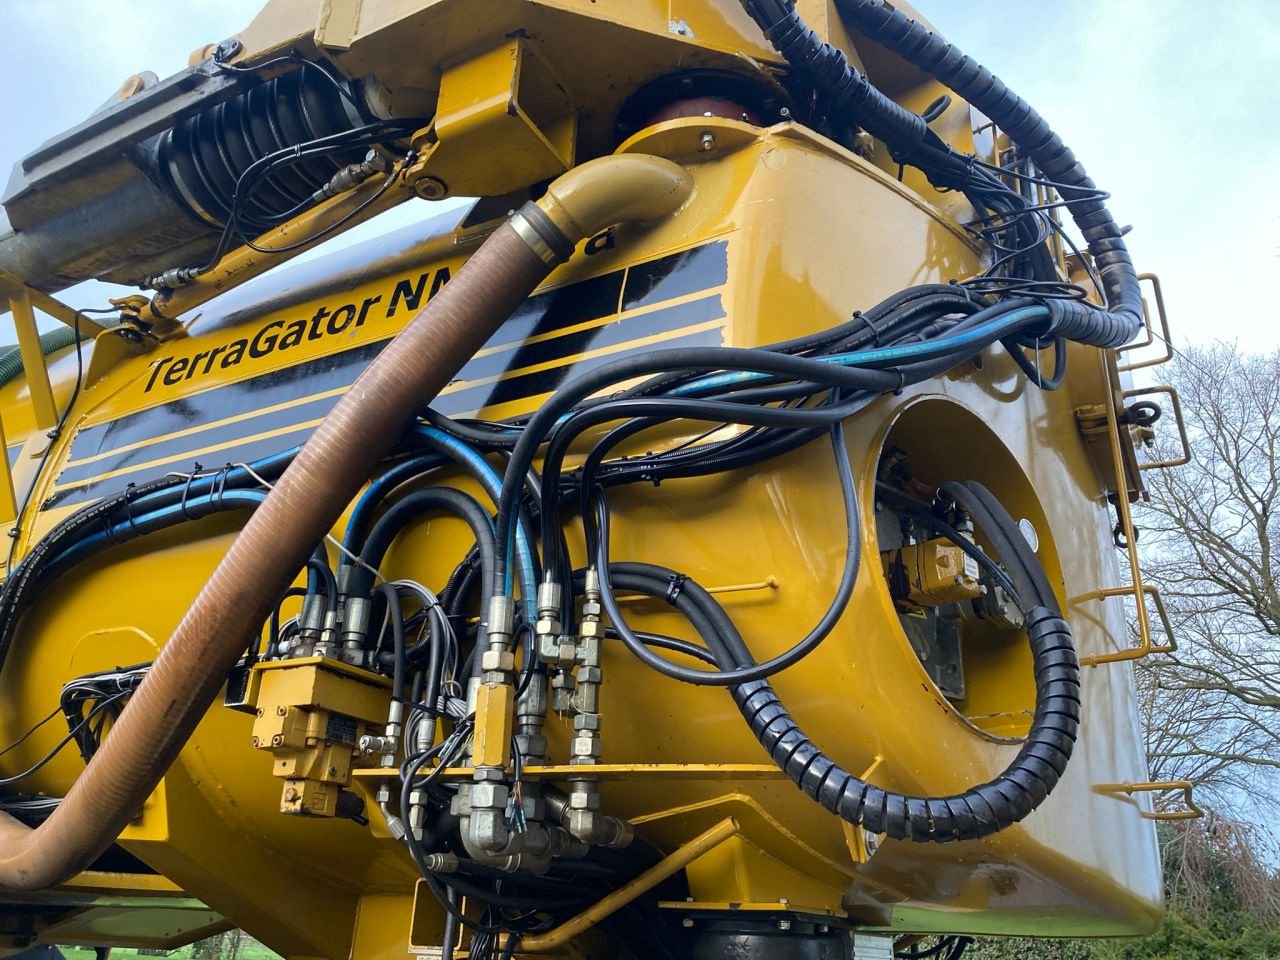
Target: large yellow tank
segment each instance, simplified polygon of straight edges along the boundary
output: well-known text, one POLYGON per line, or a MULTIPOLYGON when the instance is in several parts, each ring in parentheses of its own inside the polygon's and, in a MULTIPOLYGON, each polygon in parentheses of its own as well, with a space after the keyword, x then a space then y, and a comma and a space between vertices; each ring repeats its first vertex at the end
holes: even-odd
MULTIPOLYGON (((961 222, 972 214, 962 196, 936 191, 869 140, 843 146, 786 116, 675 115, 634 130, 609 129, 621 103, 652 77, 694 66, 733 70, 740 57, 778 60, 736 3, 634 4, 608 12, 584 0, 472 6, 455 2, 327 4, 318 31, 309 4, 275 1, 242 37, 251 62, 293 45, 355 77, 371 71, 394 95, 451 105, 425 171, 450 194, 499 193, 556 175, 556 167, 614 151, 669 158, 688 169, 693 196, 675 215, 647 224, 625 223, 587 239, 465 366, 432 405, 447 416, 498 421, 530 415, 565 381, 615 358, 675 347, 753 347, 817 333, 911 285, 948 282, 982 273, 990 256, 961 222), (530 124, 512 132, 512 110, 485 112, 514 55, 529 73, 530 124), (553 100, 579 119, 573 137, 553 100)), ((1159 863, 1148 800, 1122 791, 1148 779, 1129 663, 1084 667, 1080 734, 1064 779, 1028 819, 981 839, 937 845, 881 838, 823 811, 768 760, 724 688, 683 685, 643 667, 617 640, 604 640, 601 666, 599 810, 630 822, 644 843, 668 854, 730 820, 683 869, 688 898, 662 886, 646 902, 703 957, 737 937, 766 936, 749 956, 805 956, 822 945, 872 957, 876 934, 1132 935, 1152 930, 1163 912, 1159 863)), ((895 604, 881 558, 903 545, 900 517, 875 489, 893 470, 923 490, 953 479, 985 484, 1031 539, 1083 659, 1129 648, 1109 494, 1129 492, 1123 468, 1132 456, 1113 352, 1073 343, 1064 387, 1040 391, 998 346, 944 374, 879 398, 843 424, 858 496, 863 560, 846 614, 819 648, 772 683, 801 726, 842 767, 883 789, 928 796, 952 795, 998 774, 1018 753, 1036 705, 1032 655, 1022 632, 970 620, 949 652, 907 638, 932 605, 895 604)), ((378 805, 381 785, 400 787, 398 769, 345 748, 351 774, 327 778, 365 801, 362 816, 293 816, 277 765, 297 763, 319 734, 292 752, 261 739, 276 709, 322 708, 372 735, 386 722, 388 679, 335 658, 266 661, 231 680, 106 861, 47 893, 0 894, 24 920, 3 928, 9 942, 174 945, 234 923, 287 957, 438 956, 445 916, 378 805)), ((137 343, 109 331, 82 350, 87 376, 47 454, 35 438, 27 378, 10 382, 0 400, 22 512, 14 560, 83 507, 155 478, 252 462, 301 444, 391 338, 445 287, 518 201, 482 202, 439 215, 422 206, 422 225, 239 286, 231 267, 216 281, 223 291, 137 343)), ((844 521, 831 449, 822 439, 749 469, 611 490, 613 559, 661 563, 693 578, 717 596, 760 660, 789 648, 828 605, 844 562, 844 521)), ((135 539, 59 573, 21 623, 0 676, 0 743, 12 743, 57 706, 67 680, 153 661, 237 534, 246 514, 234 510, 135 539)), ((473 540, 462 522, 431 516, 397 536, 380 573, 441 590, 473 540)), ((549 763, 526 768, 523 783, 570 786, 573 718, 548 714, 549 763)), ((921 110, 942 88, 877 53, 867 70, 902 104, 921 110)), ((86 765, 72 746, 8 790, 61 798, 86 765)), ((992 132, 955 101, 938 127, 955 149, 994 158, 992 132)), ((33 766, 67 734, 60 715, 4 754, 6 776, 33 766)), ((631 624, 648 632, 697 639, 663 602, 623 598, 631 624)), ((627 928, 586 925, 561 954, 612 957, 627 928)), ((629 453, 695 442, 709 425, 679 420, 629 453)), ((799 5, 830 41, 862 54, 825 3, 799 5)), ((49 364, 60 410, 77 372, 74 349, 49 364)), ((564 525, 575 568, 588 562, 575 509, 564 525)), ((488 499, 474 480, 447 469, 429 479, 488 499)))

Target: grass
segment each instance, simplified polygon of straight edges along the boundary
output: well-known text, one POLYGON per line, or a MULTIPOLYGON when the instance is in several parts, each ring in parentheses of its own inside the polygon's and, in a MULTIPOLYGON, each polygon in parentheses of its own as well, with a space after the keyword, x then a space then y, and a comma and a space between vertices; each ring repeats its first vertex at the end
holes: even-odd
MULTIPOLYGON (((227 934, 176 949, 162 955, 174 960, 231 960, 234 942, 227 934)), ((234 955, 236 960, 282 960, 278 955, 253 938, 243 934, 234 955)), ((144 954, 133 948, 119 947, 112 949, 111 960, 144 960, 158 955, 158 950, 144 954)), ((75 946, 58 946, 67 960, 95 960, 96 955, 92 948, 75 946)))

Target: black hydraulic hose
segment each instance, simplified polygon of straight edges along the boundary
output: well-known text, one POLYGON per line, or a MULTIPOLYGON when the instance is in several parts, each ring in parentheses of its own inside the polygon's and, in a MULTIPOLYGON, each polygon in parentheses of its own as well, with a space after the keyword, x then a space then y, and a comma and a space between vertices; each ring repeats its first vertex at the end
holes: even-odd
MULTIPOLYGON (((373 480, 371 487, 389 496, 402 485, 422 480, 444 464, 438 457, 412 456, 393 465, 373 480)), ((373 523, 375 510, 371 508, 353 510, 343 537, 344 545, 358 555, 373 523)), ((339 568, 358 566, 353 557, 344 552, 339 559, 339 568)), ((386 497, 378 497, 378 504, 386 497)))
POLYGON ((352 569, 348 585, 350 595, 359 596, 369 595, 374 575, 369 568, 377 569, 395 537, 413 520, 431 511, 445 511, 462 519, 470 528, 478 548, 482 570, 489 571, 491 583, 496 550, 491 518, 475 498, 457 489, 438 486, 412 492, 396 502, 374 525, 359 552, 367 566, 357 566, 352 569))
MULTIPOLYGON (((0 596, 0 670, 6 660, 18 622, 48 580, 46 565, 80 540, 125 521, 136 513, 155 510, 212 493, 217 490, 261 485, 249 472, 235 467, 212 474, 189 479, 177 476, 167 476, 129 487, 120 493, 88 505, 56 524, 27 554, 5 580, 0 596)), ((279 475, 288 465, 297 451, 293 449, 253 463, 253 473, 270 480, 279 475)))
MULTIPOLYGON (((730 690, 750 729, 775 762, 799 788, 833 814, 874 833, 921 842, 942 842, 980 838, 1019 821, 1039 806, 1060 779, 1072 752, 1079 721, 1079 670, 1067 624, 1049 610, 1038 605, 1026 613, 1028 639, 1032 650, 1037 687, 1034 717, 1025 742, 1006 770, 994 779, 954 795, 942 797, 907 796, 873 786, 837 766, 801 730, 764 679, 736 685, 730 690)), ((720 605, 696 583, 684 578, 673 605, 700 630, 723 669, 740 669, 753 663, 749 650, 720 605)), ((620 564, 610 568, 626 574, 626 587, 672 602, 669 586, 676 572, 649 564, 620 564)))
POLYGON ((512 453, 500 500, 497 522, 499 550, 494 590, 498 593, 504 589, 506 547, 512 532, 512 522, 525 477, 544 438, 550 434, 563 413, 585 398, 610 385, 644 375, 675 370, 721 370, 726 368, 751 372, 794 375, 798 379, 819 379, 848 390, 892 390, 902 387, 901 377, 884 371, 856 369, 792 356, 742 348, 690 348, 660 350, 613 361, 565 384, 538 410, 523 431, 512 453))
POLYGON ((406 663, 406 647, 403 614, 397 588, 387 581, 380 581, 377 586, 377 591, 382 597, 386 606, 393 637, 393 653, 394 657, 392 695, 392 699, 404 701, 406 663))
MULTIPOLYGON (((717 666, 717 660, 707 649, 691 642, 664 635, 635 631, 635 635, 646 645, 679 653, 712 666, 717 666)), ((608 573, 613 584, 620 589, 644 592, 651 588, 650 582, 641 574, 634 573, 632 567, 636 565, 624 563, 610 563, 608 573)), ((574 593, 581 594, 585 581, 585 567, 573 572, 574 593)), ((691 619, 697 625, 702 612, 694 606, 680 611, 691 619)), ((621 636, 616 629, 606 627, 604 633, 606 639, 620 640, 621 636)), ((595 851, 612 851, 608 848, 591 848, 595 851)))
MULTIPOLYGON (((292 597, 305 597, 309 594, 305 588, 291 587, 285 591, 280 600, 272 609, 268 623, 268 643, 265 655, 266 659, 274 659, 278 652, 280 607, 286 600, 292 597)), ((255 636, 250 649, 251 658, 256 655, 259 638, 255 636)))
MULTIPOLYGON (((427 431, 416 431, 416 440, 427 448, 453 461, 488 492, 490 480, 482 471, 482 465, 476 462, 477 458, 460 455, 460 451, 440 438, 427 431)), ((521 509, 516 516, 516 521, 529 544, 534 544, 531 524, 525 512, 521 509)), ((531 560, 534 568, 529 574, 536 583, 541 577, 536 550, 531 550, 531 560)), ((536 474, 530 464, 524 475, 526 485, 536 482, 536 474)), ((499 552, 499 560, 503 559, 503 554, 499 552)), ((487 615, 487 605, 484 609, 487 615)), ((485 598, 487 604, 487 592, 485 598)))
POLYGON ((438 704, 443 687, 445 672, 456 658, 448 637, 452 625, 445 610, 437 598, 437 602, 423 612, 429 628, 427 642, 429 653, 426 669, 425 700, 431 720, 424 738, 427 743, 434 742, 435 718, 440 715, 438 704))
POLYGON ((323 586, 326 599, 326 610, 330 613, 336 613, 338 602, 338 593, 336 579, 322 547, 318 547, 316 551, 307 561, 307 569, 314 574, 323 586))
POLYGON ((459 940, 460 926, 457 915, 459 896, 456 891, 449 889, 445 892, 451 909, 446 909, 441 945, 441 960, 455 960, 455 951, 459 940))
POLYGON ((257 490, 228 489, 200 501, 183 503, 181 509, 168 508, 138 516, 133 515, 81 539, 47 562, 39 573, 43 580, 53 580, 68 568, 115 545, 187 522, 204 518, 224 511, 258 508, 265 495, 257 490))
POLYGON ((1099 270, 1109 308, 1109 315, 1087 304, 1074 301, 1050 301, 1055 320, 1053 333, 1104 348, 1116 348, 1132 340, 1143 323, 1142 299, 1137 275, 1120 228, 1107 208, 1099 190, 1069 148, 1036 111, 992 73, 932 31, 881 0, 836 0, 837 9, 850 26, 938 80, 996 123, 1048 179, 1056 182, 1099 270))
POLYGON ((602 495, 598 496, 596 513, 598 526, 594 563, 600 572, 601 602, 610 622, 632 654, 648 666, 669 677, 691 684, 729 686, 771 676, 797 663, 815 649, 829 634, 844 613, 853 591, 861 558, 861 526, 855 487, 841 424, 835 423, 829 429, 836 460, 846 521, 846 550, 844 567, 831 604, 809 633, 789 649, 765 662, 722 666, 721 671, 706 671, 679 666, 652 652, 628 625, 620 610, 607 573, 611 567, 608 556, 608 512, 602 495))
MULTIPOLYGON (((903 334, 912 332, 924 315, 972 314, 991 304, 988 300, 953 284, 925 284, 904 289, 864 311, 858 311, 848 320, 834 327, 806 336, 770 343, 754 348, 765 351, 813 357, 818 352, 832 352, 838 349, 854 350, 869 346, 878 347, 897 342, 903 334)), ((653 395, 699 374, 684 372, 653 377, 618 394, 619 398, 653 395)))
POLYGON ((603 487, 638 480, 652 481, 700 476, 745 468, 793 451, 815 440, 825 432, 822 428, 792 429, 768 428, 749 444, 739 443, 740 438, 714 444, 707 444, 681 451, 681 456, 669 460, 659 455, 645 462, 612 464, 602 470, 595 481, 603 487))
MULTIPOLYGON (((591 427, 614 420, 635 417, 644 418, 630 432, 655 424, 676 419, 698 420, 715 423, 733 423, 770 426, 824 426, 844 420, 851 412, 848 405, 842 404, 796 409, 742 405, 710 400, 692 400, 669 398, 648 398, 623 400, 596 407, 589 407, 572 415, 552 436, 544 458, 543 469, 544 489, 558 492, 564 457, 574 439, 591 427)), ((560 529, 559 495, 544 496, 541 514, 543 543, 554 543, 560 529)), ((554 551, 549 551, 544 563, 549 576, 559 575, 554 551)), ((626 433, 615 431, 609 435, 612 442, 619 442, 626 433)))
POLYGON ((1030 359, 1019 344, 1011 338, 1002 342, 1011 357, 1030 381, 1042 390, 1050 391, 1058 389, 1064 381, 1067 365, 1066 339, 1060 336, 1053 339, 1054 363, 1052 375, 1048 376, 1039 368, 1039 349, 1035 361, 1030 359))
POLYGON ((900 512, 908 514, 923 525, 944 536, 968 555, 1000 586, 1020 608, 1025 606, 1016 588, 1006 572, 981 549, 952 526, 923 508, 915 499, 881 482, 877 482, 875 497, 877 501, 888 501, 900 512))
POLYGON ((742 5, 791 67, 806 78, 825 97, 829 113, 848 113, 867 131, 885 143, 896 161, 921 168, 936 186, 959 189, 968 185, 970 171, 963 158, 956 154, 930 128, 923 118, 896 103, 873 85, 852 65, 841 51, 822 41, 803 21, 795 10, 794 0, 742 0, 742 5))
POLYGON ((942 485, 941 492, 951 497, 967 511, 971 517, 995 541, 999 538, 997 549, 1006 565, 1012 571, 1019 568, 1027 583, 1023 597, 1060 615, 1060 607, 1043 567, 1015 522, 1002 504, 986 487, 975 481, 967 481, 961 484, 950 483, 942 485))
POLYGON ((421 415, 421 419, 428 424, 465 441, 482 452, 495 452, 501 450, 508 450, 513 447, 518 437, 519 428, 514 426, 506 428, 479 426, 449 417, 432 408, 427 408, 421 415))
POLYGON ((1045 608, 1038 605, 1025 613, 1027 634, 1033 657, 1037 688, 1034 715, 1026 740, 1009 767, 995 779, 948 797, 904 796, 866 783, 831 761, 800 729, 767 683, 760 681, 736 687, 732 694, 754 735, 789 778, 826 809, 853 824, 895 839, 940 842, 978 838, 993 833, 1026 817, 1047 797, 1065 770, 1074 745, 1080 715, 1079 670, 1067 623, 1045 608))
POLYGON ((0 596, 0 668, 2 668, 12 644, 17 624, 46 582, 43 576, 46 564, 83 536, 95 531, 100 524, 110 526, 112 514, 120 505, 144 494, 161 490, 183 483, 179 478, 162 478, 137 487, 132 487, 113 497, 90 505, 62 520, 39 541, 5 579, 0 596))

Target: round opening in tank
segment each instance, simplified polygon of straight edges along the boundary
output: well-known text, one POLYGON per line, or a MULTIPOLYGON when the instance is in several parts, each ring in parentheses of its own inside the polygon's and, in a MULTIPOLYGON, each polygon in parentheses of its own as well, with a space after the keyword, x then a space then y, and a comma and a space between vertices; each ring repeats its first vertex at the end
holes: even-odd
MULTIPOLYGON (((875 534, 884 581, 898 614, 903 642, 909 645, 934 689, 970 726, 990 738, 1016 740, 1027 734, 1036 701, 1033 661, 1017 608, 979 564, 908 509, 913 505, 924 511, 946 511, 949 501, 938 489, 947 482, 974 481, 983 485, 1002 503, 1034 550, 1060 597, 1062 578, 1057 551, 1042 507, 1028 478, 998 435, 969 409, 949 399, 932 397, 914 401, 903 408, 885 436, 876 470, 875 534)), ((994 555, 981 529, 968 528, 972 538, 983 551, 994 555)), ((963 533, 966 528, 963 514, 949 514, 963 533)))

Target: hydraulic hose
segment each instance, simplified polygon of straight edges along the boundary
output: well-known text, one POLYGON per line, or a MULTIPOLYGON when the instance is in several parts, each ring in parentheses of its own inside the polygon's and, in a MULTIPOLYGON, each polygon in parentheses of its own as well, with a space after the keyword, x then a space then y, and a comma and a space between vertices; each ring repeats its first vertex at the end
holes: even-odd
MULTIPOLYGON (((985 837, 1027 817, 1048 795, 1063 774, 1073 749, 1080 716, 1079 667, 1066 621, 1041 605, 1026 613, 1026 629, 1034 663, 1036 690, 1034 716, 1023 746, 1005 771, 994 779, 954 795, 937 797, 903 795, 876 787, 841 768, 805 735, 766 681, 755 681, 733 688, 733 696, 750 729, 781 770, 812 799, 847 822, 894 839, 908 839, 919 842, 944 842, 985 837)), ((740 669, 751 662, 742 656, 743 647, 731 661, 740 669)))
MULTIPOLYGON (((753 734, 787 777, 820 805, 846 821, 891 838, 927 842, 946 842, 984 837, 1023 819, 1047 797, 1062 775, 1073 750, 1080 715, 1079 668, 1067 623, 1044 603, 1038 588, 1033 588, 1034 605, 1026 614, 1026 628, 1034 665, 1036 699, 1033 720, 1025 742, 1009 766, 995 778, 954 795, 938 797, 904 795, 873 786, 840 767, 805 735, 765 679, 733 685, 731 693, 753 734)), ((746 671, 756 663, 729 617, 710 594, 694 581, 681 577, 681 590, 674 594, 668 588, 677 574, 663 567, 640 563, 609 563, 607 576, 622 587, 667 600, 695 626, 721 670, 746 671)), ((1011 566, 1020 565, 1019 559, 1001 556, 1011 566)), ((1018 537, 1016 526, 1003 532, 1018 537)))
POLYGON ((527 204, 492 234, 443 290, 426 305, 372 363, 319 426, 251 517, 174 631, 104 743, 53 815, 34 830, 8 816, 0 817, 0 886, 36 890, 65 881, 100 857, 140 809, 212 703, 227 674, 314 547, 329 530, 379 460, 390 451, 418 410, 429 403, 554 267, 568 258, 581 240, 622 219, 654 219, 673 213, 691 195, 692 182, 681 166, 653 157, 630 155, 598 159, 571 170, 554 183, 541 205, 527 204))
MULTIPOLYGON (((928 28, 882 0, 836 0, 836 6, 846 24, 938 80, 992 120, 1011 138, 1045 176, 1057 184, 1098 268, 1109 309, 1105 312, 1079 300, 1050 300, 1052 319, 1046 333, 1105 348, 1116 348, 1132 340, 1145 321, 1139 282, 1121 230, 1107 208, 1103 196, 1071 150, 1034 109, 991 72, 928 28)), ((784 43, 798 44, 805 29, 795 13, 793 0, 744 0, 746 5, 785 54, 784 43)), ((870 125, 888 117, 888 135, 900 127, 908 131, 907 141, 929 145, 929 138, 916 125, 875 98, 876 109, 870 117, 870 125)), ((833 66, 827 67, 828 75, 861 89, 833 66)), ((834 61, 829 45, 820 55, 812 53, 823 64, 834 61)), ((882 133, 866 124, 871 133, 884 139, 882 133)), ((920 156, 902 157, 913 164, 920 156)), ((814 50, 811 44, 797 49, 814 50)))
POLYGON ((479 548, 482 570, 491 571, 496 551, 492 519, 475 498, 457 489, 445 487, 430 487, 410 493, 396 502, 374 526, 362 547, 362 558, 367 566, 357 566, 351 571, 347 589, 352 595, 365 596, 373 589, 373 570, 379 567, 392 542, 409 523, 430 512, 441 511, 452 514, 462 519, 469 527, 479 548))

